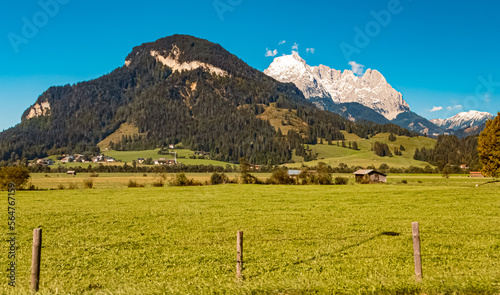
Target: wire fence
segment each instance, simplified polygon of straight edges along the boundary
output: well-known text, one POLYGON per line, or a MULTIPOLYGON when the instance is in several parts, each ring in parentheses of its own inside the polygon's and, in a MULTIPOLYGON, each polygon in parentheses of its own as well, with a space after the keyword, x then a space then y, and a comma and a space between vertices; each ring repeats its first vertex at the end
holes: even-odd
MULTIPOLYGON (((209 263, 230 268, 240 264, 240 276, 245 264, 248 268, 257 267, 266 271, 281 270, 285 268, 297 266, 314 262, 324 266, 324 263, 350 263, 355 260, 383 260, 395 262, 402 260, 405 265, 414 262, 418 282, 417 257, 423 259, 424 263, 456 262, 473 263, 484 265, 489 263, 494 267, 500 263, 500 249, 495 241, 500 240, 500 233, 487 231, 473 232, 424 230, 416 234, 423 237, 422 250, 420 254, 420 243, 418 254, 415 248, 415 232, 405 232, 401 233, 389 231, 352 234, 338 236, 333 234, 307 237, 288 237, 282 234, 268 237, 256 234, 245 237, 245 247, 243 247, 243 239, 237 239, 242 244, 235 247, 236 238, 226 236, 213 238, 207 235, 186 236, 180 239, 164 239, 160 237, 154 240, 147 237, 138 240, 130 241, 130 237, 123 237, 123 241, 103 241, 88 239, 68 243, 58 239, 42 244, 42 252, 46 252, 47 259, 60 259, 61 254, 66 259, 74 259, 83 252, 88 256, 98 258, 101 254, 113 251, 132 251, 130 255, 139 255, 138 251, 143 250, 151 253, 158 249, 158 258, 164 260, 165 265, 174 265, 181 268, 183 262, 194 261, 200 256, 200 251, 193 255, 193 249, 203 248, 202 255, 208 259, 209 263), (451 248, 453 241, 443 245, 450 249, 442 249, 429 241, 436 241, 435 235, 453 235, 462 240, 477 241, 478 237, 493 238, 490 248, 482 247, 480 242, 475 252, 473 247, 463 248, 457 247, 451 248), (393 237, 397 243, 397 247, 380 249, 380 242, 371 243, 383 237, 393 237), (367 246, 364 251, 369 247, 369 253, 357 253, 357 247, 367 246), (245 250, 245 255, 240 255, 236 258, 236 248, 245 250), (164 254, 173 251, 181 255, 169 257, 164 254), (414 243, 414 249, 410 248, 407 244, 412 239, 414 243), (286 243, 286 249, 280 248, 286 243)), ((391 245, 390 239, 383 239, 383 246, 391 245)), ((28 271, 19 269, 19 274, 26 275, 28 271)), ((202 258, 198 263, 205 263, 202 258)))

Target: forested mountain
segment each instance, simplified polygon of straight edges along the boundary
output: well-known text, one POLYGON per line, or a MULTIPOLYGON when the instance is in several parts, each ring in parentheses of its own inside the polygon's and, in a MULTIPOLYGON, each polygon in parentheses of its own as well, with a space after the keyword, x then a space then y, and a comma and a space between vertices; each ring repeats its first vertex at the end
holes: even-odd
POLYGON ((380 132, 390 132, 400 135, 416 136, 417 134, 392 124, 385 125, 352 122, 336 114, 316 109, 293 84, 281 83, 251 67, 218 45, 205 40, 183 35, 175 35, 135 47, 126 59, 125 65, 98 79, 71 85, 50 88, 39 97, 34 105, 27 109, 20 124, 0 133, 0 160, 15 160, 21 158, 39 158, 51 154, 71 153, 89 151, 98 152, 97 144, 126 122, 138 127, 142 136, 129 140, 141 142, 135 146, 143 148, 160 147, 170 143, 182 142, 185 147, 209 152, 213 159, 235 162, 241 157, 247 157, 252 163, 265 164, 283 163, 291 160, 293 149, 299 156, 308 156, 303 144, 315 144, 318 137, 333 140, 342 140, 341 129, 365 137, 380 132), (294 110, 307 128, 303 131, 291 131, 284 135, 267 121, 257 118, 271 105, 278 108, 294 110))

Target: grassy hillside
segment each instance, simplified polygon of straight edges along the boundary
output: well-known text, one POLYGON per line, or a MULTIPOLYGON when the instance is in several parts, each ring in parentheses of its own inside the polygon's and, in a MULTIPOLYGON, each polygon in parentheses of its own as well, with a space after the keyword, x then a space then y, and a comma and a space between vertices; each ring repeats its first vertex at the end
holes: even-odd
POLYGON ((109 147, 111 142, 115 143, 119 143, 121 140, 123 135, 124 136, 135 136, 144 135, 147 133, 139 133, 138 128, 138 127, 128 123, 124 123, 120 125, 120 126, 116 131, 107 137, 99 143, 97 145, 101 150, 105 150, 109 147))
MULTIPOLYGON (((378 168, 383 163, 395 168, 414 166, 422 168, 429 164, 427 162, 417 161, 413 159, 414 154, 416 149, 424 147, 429 148, 434 148, 436 142, 434 139, 423 137, 413 137, 397 136, 396 141, 392 142, 388 140, 389 134, 385 133, 378 134, 369 139, 361 138, 354 134, 343 132, 346 138, 346 147, 349 141, 356 141, 360 150, 356 151, 348 148, 338 147, 336 142, 333 142, 333 145, 328 145, 325 140, 323 144, 311 145, 309 146, 314 152, 319 154, 317 161, 304 162, 305 165, 313 166, 320 162, 324 162, 332 166, 338 166, 339 163, 344 163, 350 166, 359 166, 366 167, 372 165, 378 168), (384 157, 380 157, 374 154, 371 150, 373 144, 377 141, 388 145, 391 151, 396 147, 404 146, 406 150, 402 152, 403 156, 384 157)), ((302 164, 300 158, 295 158, 296 163, 288 165, 291 167, 298 167, 302 164)))
MULTIPOLYGON (((158 155, 159 148, 154 150, 134 151, 113 151, 115 150, 104 151, 105 155, 116 159, 125 162, 130 163, 134 160, 136 160, 139 158, 149 158, 156 159, 160 158, 173 159, 174 155, 173 154, 165 155, 158 155)), ((194 151, 186 149, 177 149, 173 150, 177 153, 177 161, 186 165, 204 165, 225 166, 229 164, 229 163, 207 159, 194 159, 188 158, 194 155, 194 151)))
MULTIPOLYGON (((40 294, 351 294, 498 294, 500 290, 500 198, 500 185, 483 186, 451 184, 441 177, 441 183, 425 186, 418 184, 323 186, 279 186, 231 185, 179 188, 122 188, 46 191, 18 191, 16 198, 17 280, 15 289, 7 286, 7 275, 0 276, 0 294, 29 294, 32 230, 37 227, 43 228, 43 240, 40 294), (411 226, 414 221, 420 222, 424 279, 422 283, 415 283, 411 226), (244 281, 235 281, 236 234, 237 230, 244 230, 244 281)), ((8 266, 7 254, 0 256, 0 265, 8 266)), ((3 230, 2 239, 8 241, 7 230, 3 230)), ((8 252, 8 243, 4 242, 4 253, 8 252)))
POLYGON ((293 130, 301 134, 305 133, 307 129, 308 125, 304 121, 297 117, 297 111, 279 108, 277 108, 275 103, 265 108, 265 112, 257 117, 263 120, 268 120, 273 127, 274 127, 276 131, 280 129, 283 135, 287 135, 288 131, 293 130))

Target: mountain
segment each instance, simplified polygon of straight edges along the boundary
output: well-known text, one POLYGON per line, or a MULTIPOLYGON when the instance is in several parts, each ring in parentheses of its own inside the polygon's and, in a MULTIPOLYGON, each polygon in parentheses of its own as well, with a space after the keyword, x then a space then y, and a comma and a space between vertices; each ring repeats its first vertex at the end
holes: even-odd
POLYGON ((383 75, 376 70, 368 69, 363 76, 357 76, 350 70, 339 71, 323 65, 311 67, 301 58, 297 52, 293 52, 292 55, 287 55, 275 58, 269 67, 263 72, 281 82, 290 82, 295 84, 303 93, 306 98, 327 98, 331 100, 335 103, 358 103, 374 110, 385 117, 389 120, 393 120, 399 114, 410 110, 409 106, 403 99, 401 94, 389 85, 383 75))
POLYGON ((263 72, 281 82, 289 82, 295 84, 303 93, 305 97, 319 108, 340 114, 352 121, 370 121, 380 124, 392 123, 407 129, 432 136, 443 134, 445 130, 415 113, 411 112, 409 106, 403 98, 401 93, 397 91, 388 83, 383 75, 376 70, 368 69, 363 76, 357 76, 350 70, 339 71, 323 65, 311 67, 295 51, 291 54, 275 58, 269 67, 263 72))
POLYGON ((408 129, 412 131, 416 131, 422 134, 426 134, 433 137, 437 137, 437 136, 445 133, 445 131, 430 121, 413 112, 405 112, 401 113, 393 120, 391 122, 399 126, 404 126, 408 129))
POLYGON ((121 136, 121 141, 110 143, 114 150, 136 150, 156 148, 178 143, 190 149, 204 151, 210 154, 211 159, 236 163, 241 156, 256 164, 278 164, 292 161, 292 152, 306 160, 314 158, 313 153, 305 148, 305 144, 315 144, 319 137, 331 141, 344 139, 341 129, 364 137, 381 132, 390 132, 401 135, 413 136, 417 135, 393 124, 381 125, 365 122, 352 122, 337 114, 317 109, 296 86, 290 83, 281 83, 250 66, 217 44, 190 36, 175 35, 135 47, 125 60, 125 64, 108 74, 96 79, 71 85, 52 87, 39 96, 35 103, 24 112, 21 123, 0 133, 0 160, 13 162, 17 160, 39 158, 51 154, 99 152, 98 144, 105 139, 116 138, 121 126, 126 123, 134 133, 121 136), (271 118, 263 119, 261 115, 271 108, 286 110, 289 118, 302 127, 298 130, 290 129, 284 134, 270 123, 271 118))
POLYGON ((379 113, 359 103, 335 103, 329 98, 321 98, 315 97, 307 99, 311 102, 317 107, 322 110, 327 110, 334 113, 341 115, 349 120, 353 122, 366 121, 373 122, 379 124, 392 124, 389 120, 379 113))
POLYGON ((468 112, 462 112, 454 116, 447 119, 434 119, 430 121, 440 127, 446 129, 450 129, 456 131, 469 128, 474 128, 483 125, 486 121, 494 118, 494 116, 487 112, 481 112, 472 110, 468 112))

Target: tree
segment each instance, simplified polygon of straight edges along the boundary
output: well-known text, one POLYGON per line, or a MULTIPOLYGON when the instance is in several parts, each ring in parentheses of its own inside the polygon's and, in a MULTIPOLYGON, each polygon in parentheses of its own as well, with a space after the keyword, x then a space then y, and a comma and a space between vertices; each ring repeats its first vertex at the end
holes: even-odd
POLYGON ((393 133, 390 133, 389 138, 388 137, 389 141, 396 141, 397 138, 396 137, 393 133))
POLYGON ((288 171, 286 168, 278 168, 273 171, 271 176, 270 181, 275 184, 294 184, 295 182, 295 180, 289 176, 288 171))
POLYGON ((452 168, 450 164, 446 164, 443 169, 442 172, 443 177, 449 178, 449 174, 451 174, 452 170, 452 168))
POLYGON ((478 151, 481 163, 483 164, 482 172, 486 175, 496 178, 500 176, 500 111, 495 118, 486 122, 486 127, 481 133, 478 140, 478 151))
POLYGON ((331 173, 329 173, 328 168, 328 166, 323 162, 319 162, 317 168, 318 179, 318 183, 322 185, 328 185, 332 184, 333 181, 331 173))
POLYGON ((9 183, 13 183, 16 185, 16 189, 21 189, 25 186, 28 181, 30 177, 29 172, 27 169, 20 167, 5 167, 0 170, 0 189, 4 190, 8 188, 9 183))
POLYGON ((249 173, 250 169, 250 163, 243 157, 239 159, 240 166, 241 180, 243 184, 255 184, 257 181, 256 177, 252 175, 249 173))
POLYGON ((356 141, 353 141, 352 145, 352 149, 355 150, 359 150, 359 149, 358 145, 356 141))
POLYGON ((229 177, 224 173, 220 173, 214 172, 211 177, 211 181, 210 181, 212 185, 224 184, 228 182, 229 182, 229 177))
POLYGON ((384 173, 386 173, 390 168, 390 166, 384 163, 380 165, 379 170, 384 173))

